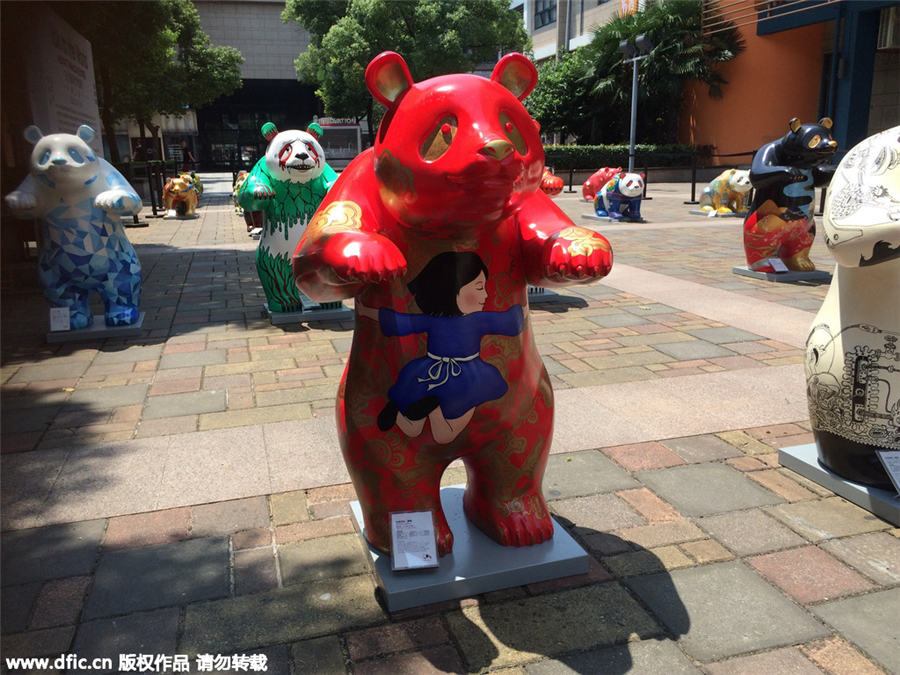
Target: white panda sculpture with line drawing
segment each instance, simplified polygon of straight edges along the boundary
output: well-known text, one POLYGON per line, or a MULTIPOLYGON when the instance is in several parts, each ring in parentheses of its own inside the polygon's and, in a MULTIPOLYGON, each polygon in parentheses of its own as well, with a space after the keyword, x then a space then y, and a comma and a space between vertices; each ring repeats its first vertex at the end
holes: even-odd
POLYGON ((820 462, 835 473, 854 482, 891 489, 889 478, 876 454, 877 450, 900 450, 900 126, 869 137, 850 150, 838 166, 827 192, 823 221, 826 244, 837 263, 831 285, 807 339, 805 359, 809 413, 820 462))

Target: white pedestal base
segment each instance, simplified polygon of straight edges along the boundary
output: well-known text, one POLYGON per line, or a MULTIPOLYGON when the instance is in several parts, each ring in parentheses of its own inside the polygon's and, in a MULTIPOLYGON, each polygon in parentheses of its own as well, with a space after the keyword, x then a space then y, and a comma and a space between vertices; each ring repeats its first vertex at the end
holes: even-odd
MULTIPOLYGON (((391 612, 443 601, 473 596, 491 591, 568 576, 588 573, 589 556, 573 538, 554 520, 554 538, 539 545, 522 547, 501 546, 484 534, 464 516, 462 501, 465 485, 456 485, 440 489, 442 506, 454 537, 453 551, 440 559, 438 568, 401 572, 392 572, 390 557, 371 548, 365 543, 377 586, 381 589, 387 609, 391 612)), ((358 531, 364 535, 363 517, 359 501, 352 501, 351 508, 358 531)))

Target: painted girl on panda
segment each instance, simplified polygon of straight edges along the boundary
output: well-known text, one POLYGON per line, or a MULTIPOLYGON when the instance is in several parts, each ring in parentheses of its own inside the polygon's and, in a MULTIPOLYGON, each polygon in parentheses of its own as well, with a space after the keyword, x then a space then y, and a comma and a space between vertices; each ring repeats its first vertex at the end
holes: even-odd
POLYGON ((426 355, 405 364, 388 393, 389 401, 378 417, 379 429, 386 431, 396 424, 407 436, 414 437, 423 431, 426 419, 430 421, 434 441, 447 444, 455 439, 472 418, 476 405, 504 396, 509 387, 498 370, 480 358, 480 342, 484 335, 517 335, 522 331, 524 320, 523 307, 515 305, 504 311, 484 311, 488 270, 477 253, 449 251, 435 256, 408 286, 423 314, 406 314, 386 308, 376 309, 357 303, 360 315, 379 322, 383 334, 388 337, 428 333, 426 355))

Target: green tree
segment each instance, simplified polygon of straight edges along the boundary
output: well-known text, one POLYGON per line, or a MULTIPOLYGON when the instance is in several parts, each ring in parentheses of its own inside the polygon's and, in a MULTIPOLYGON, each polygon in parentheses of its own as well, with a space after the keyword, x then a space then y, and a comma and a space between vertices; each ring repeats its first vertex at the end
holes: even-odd
MULTIPOLYGON (((732 23, 712 36, 704 35, 701 27, 701 0, 668 0, 649 4, 645 10, 625 17, 615 18, 596 30, 590 43, 584 47, 574 68, 561 61, 549 66, 548 82, 555 91, 567 91, 570 98, 578 102, 586 114, 572 117, 567 128, 551 115, 547 126, 538 113, 537 118, 547 130, 563 130, 575 134, 580 141, 595 143, 620 142, 628 138, 631 100, 632 64, 625 64, 618 45, 621 40, 633 40, 637 35, 646 34, 655 46, 648 57, 639 62, 638 136, 643 143, 672 143, 676 137, 678 118, 682 108, 685 84, 692 79, 706 83, 711 97, 720 97, 726 82, 717 69, 718 65, 734 58, 743 50, 743 42, 732 23)), ((540 99, 544 94, 541 80, 531 98, 540 99)))
POLYGON ((481 63, 494 61, 500 52, 523 51, 530 46, 520 13, 510 10, 508 0, 349 0, 338 2, 327 0, 288 0, 282 18, 286 21, 295 20, 312 33, 309 49, 295 61, 299 79, 314 86, 328 114, 341 117, 368 118, 371 139, 373 132, 374 101, 365 87, 364 74, 367 65, 380 51, 391 50, 399 52, 408 63, 413 78, 417 81, 441 74, 471 71, 481 63))
POLYGON ((87 39, 91 41, 102 123, 113 163, 120 161, 114 135, 116 121, 126 118, 136 119, 142 129, 149 129, 156 145, 159 127, 151 123, 155 113, 181 115, 188 107, 198 108, 241 87, 240 66, 244 59, 234 47, 213 46, 201 26, 198 13, 191 0, 154 0, 150 2, 111 1, 99 2, 52 2, 53 8, 87 39))
POLYGON ((525 102, 526 107, 531 115, 540 122, 542 133, 558 133, 564 138, 571 133, 577 137, 582 135, 581 130, 590 124, 595 117, 587 88, 579 83, 589 65, 586 61, 586 50, 581 49, 571 52, 560 51, 555 60, 550 59, 538 64, 538 84, 525 102))

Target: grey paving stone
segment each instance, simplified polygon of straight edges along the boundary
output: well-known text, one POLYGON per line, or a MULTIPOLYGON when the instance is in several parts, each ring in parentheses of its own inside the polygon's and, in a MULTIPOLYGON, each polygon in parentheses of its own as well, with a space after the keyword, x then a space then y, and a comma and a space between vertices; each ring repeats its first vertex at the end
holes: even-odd
POLYGON ((239 531, 262 528, 267 528, 269 524, 269 511, 268 502, 265 496, 248 498, 195 506, 191 509, 191 532, 193 537, 203 537, 232 534, 239 531))
POLYGON ((223 349, 208 349, 203 351, 179 353, 175 353, 163 355, 159 363, 159 370, 167 369, 207 365, 223 364, 227 362, 227 351, 223 349))
POLYGON ((11 384, 74 378, 82 376, 90 365, 90 360, 68 361, 63 362, 54 362, 38 365, 21 367, 10 380, 11 384))
POLYGON ((587 496, 555 501, 550 505, 553 512, 573 523, 575 527, 575 531, 581 534, 592 534, 596 532, 607 532, 646 524, 645 520, 622 500, 613 494, 587 496))
POLYGON ((153 654, 174 655, 177 650, 177 638, 180 613, 180 608, 169 608, 147 612, 136 613, 111 619, 105 619, 85 622, 78 627, 73 647, 73 651, 81 657, 90 659, 101 658, 113 658, 114 668, 106 672, 120 672, 118 666, 120 654, 153 654))
POLYGON ((106 553, 101 559, 94 577, 94 582, 85 606, 85 617, 90 619, 200 601, 229 595, 229 545, 226 536, 183 541, 166 545, 106 553))
POLYGON ((149 384, 136 384, 132 385, 105 387, 90 389, 79 389, 73 392, 67 403, 68 407, 75 406, 89 410, 101 410, 142 403, 147 393, 149 384))
POLYGON ((562 675, 599 672, 608 673, 639 673, 643 675, 671 675, 701 673, 671 640, 656 639, 633 642, 623 645, 567 655, 525 666, 525 672, 529 675, 562 675))
POLYGON ((736 355, 736 353, 712 343, 701 340, 685 341, 669 343, 661 343, 654 345, 654 348, 662 352, 680 360, 690 360, 732 356, 736 355))
POLYGON ((386 617, 375 599, 373 583, 369 574, 294 585, 264 593, 188 605, 185 611, 183 639, 178 649, 183 653, 229 653, 275 643, 285 643, 332 634, 385 621, 386 617))
POLYGON ((124 349, 116 350, 108 346, 104 347, 102 351, 98 352, 94 360, 92 365, 104 365, 114 363, 121 363, 157 360, 162 353, 164 345, 159 343, 158 345, 138 346, 133 345, 124 349))
POLYGON ((786 645, 801 643, 828 636, 830 631, 739 561, 713 564, 632 578, 625 582, 677 638, 680 645, 688 655, 700 661, 712 661, 743 653, 786 645))
POLYGON ((368 569, 365 555, 358 534, 346 534, 286 544, 278 547, 278 555, 280 562, 282 577, 285 585, 308 581, 350 576, 367 573, 368 569))
POLYGON ((236 595, 260 592, 278 587, 277 573, 274 554, 270 547, 249 550, 235 551, 234 556, 234 591, 236 595))
POLYGON ((16 585, 31 582, 87 574, 91 572, 107 521, 100 519, 3 533, 0 545, 3 553, 0 575, 3 585, 16 585))
POLYGON ((542 485, 545 498, 549 500, 556 500, 633 488, 641 486, 630 475, 599 451, 595 450, 557 454, 549 457, 542 485))
POLYGON ((226 407, 226 391, 206 390, 196 392, 156 396, 150 398, 144 408, 142 416, 146 419, 152 419, 224 411, 226 407))
POLYGON ((718 344, 725 343, 764 340, 764 337, 753 333, 729 326, 718 327, 690 330, 684 331, 689 334, 706 341, 718 344))
POLYGON ((32 657, 57 656, 68 651, 75 631, 75 626, 63 627, 6 635, 0 641, 0 651, 4 658, 15 657, 27 658, 32 657))
POLYGON ((823 542, 820 547, 859 570, 876 582, 886 585, 900 584, 900 539, 885 532, 877 532, 823 542))
POLYGON ((815 542, 823 540, 888 529, 889 525, 869 512, 839 497, 832 497, 824 499, 783 504, 767 508, 767 512, 809 540, 815 542))
POLYGON ((765 553, 803 545, 807 543, 803 538, 759 509, 745 511, 737 511, 724 514, 696 518, 696 524, 738 555, 743 556, 765 553))
POLYGON ((687 462, 692 463, 706 462, 740 456, 744 454, 735 447, 714 435, 700 435, 664 440, 660 442, 676 453, 687 462))
POLYGON ((563 365, 556 361, 554 356, 544 356, 542 360, 549 375, 558 375, 572 372, 571 369, 563 365))
POLYGON ((746 656, 741 656, 710 664, 704 664, 705 672, 709 675, 755 675, 759 673, 790 673, 790 675, 821 675, 823 671, 819 668, 796 647, 788 647, 746 656))
POLYGON ((821 604, 810 608, 811 611, 836 629, 844 636, 874 658, 890 673, 900 672, 900 634, 897 630, 900 601, 900 588, 894 588, 861 596, 821 604))
POLYGON ((720 464, 689 464, 658 470, 636 473, 637 478, 683 514, 690 516, 701 516, 780 503, 782 499, 773 493, 761 487, 733 468, 720 464))
POLYGON ((330 341, 335 351, 340 354, 349 353, 353 338, 352 337, 347 337, 335 338, 330 341))
POLYGON ((585 318, 603 328, 619 327, 645 324, 649 322, 645 319, 641 318, 627 312, 595 316, 586 316, 585 318))
POLYGON ((679 310, 663 304, 657 303, 646 303, 648 304, 634 305, 629 305, 622 307, 622 309, 638 316, 649 316, 657 314, 667 314, 678 313, 679 310))
POLYGON ((28 626, 28 621, 35 601, 42 586, 42 582, 32 582, 32 583, 15 586, 9 586, 3 587, 0 597, 0 623, 3 633, 13 633, 25 631, 28 626))
POLYGON ((308 673, 345 673, 346 669, 340 639, 335 634, 319 638, 315 638, 294 643, 291 647, 291 653, 295 671, 298 675, 308 673))
POLYGON ((642 639, 661 635, 661 626, 617 583, 605 583, 588 587, 505 602, 468 607, 446 614, 447 624, 466 661, 470 672, 519 664, 533 659, 534 653, 550 656, 577 651, 584 651, 623 642, 635 636, 642 639))
POLYGON ((36 405, 35 407, 23 409, 8 409, 4 406, 0 419, 4 434, 24 433, 31 431, 44 431, 62 409, 64 405, 36 405))

